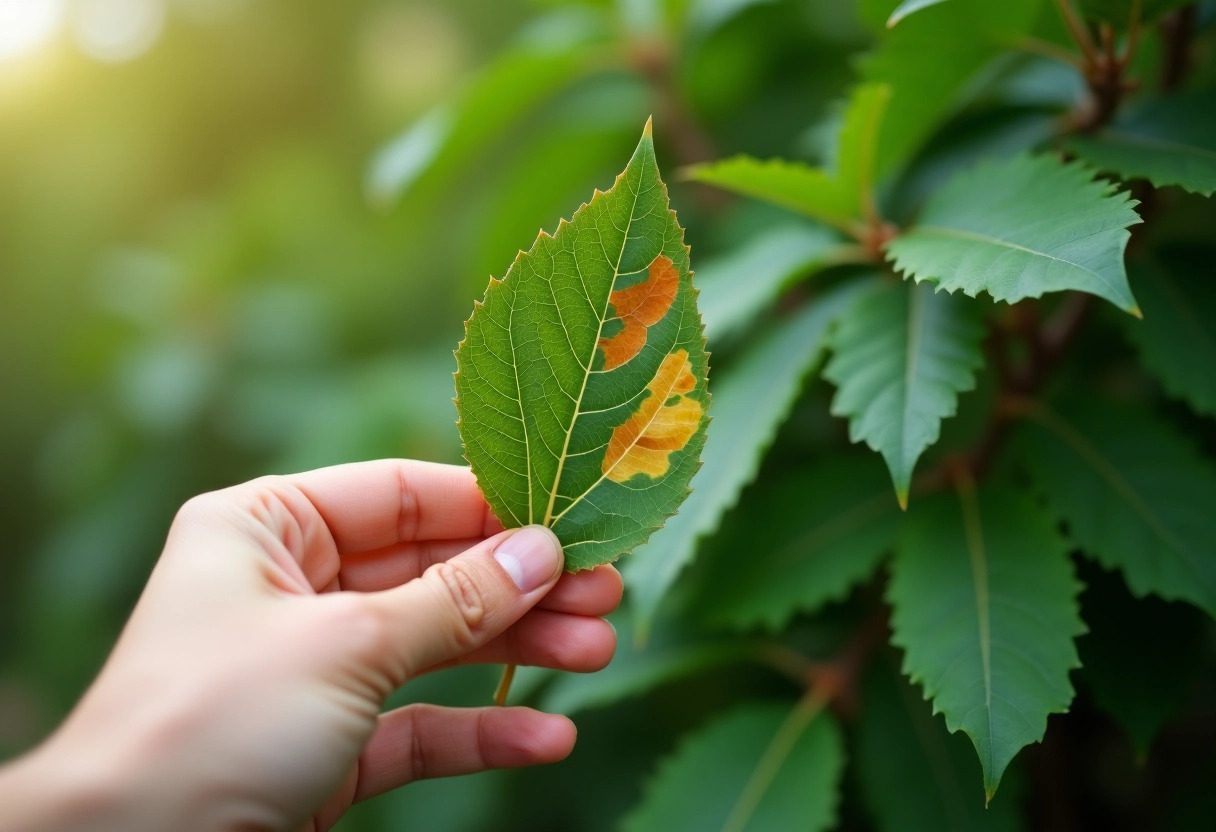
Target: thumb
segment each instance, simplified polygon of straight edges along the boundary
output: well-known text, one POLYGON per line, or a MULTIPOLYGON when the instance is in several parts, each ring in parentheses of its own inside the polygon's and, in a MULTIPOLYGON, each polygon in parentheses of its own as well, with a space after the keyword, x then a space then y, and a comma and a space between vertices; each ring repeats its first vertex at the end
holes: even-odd
POLYGON ((450 560, 432 565, 420 578, 390 590, 369 594, 366 599, 378 610, 389 631, 387 660, 391 663, 390 674, 398 685, 429 667, 473 651, 511 626, 552 588, 562 573, 563 555, 559 541, 550 529, 536 525, 497 534, 450 560))

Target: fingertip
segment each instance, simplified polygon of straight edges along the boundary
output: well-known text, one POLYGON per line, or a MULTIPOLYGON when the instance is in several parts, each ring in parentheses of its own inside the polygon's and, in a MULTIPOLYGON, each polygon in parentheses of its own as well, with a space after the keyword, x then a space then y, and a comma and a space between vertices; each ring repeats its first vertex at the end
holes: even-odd
POLYGON ((548 713, 525 707, 494 709, 514 730, 509 731, 509 736, 501 736, 502 744, 499 750, 503 757, 493 763, 498 767, 518 767, 558 762, 569 756, 573 749, 577 738, 577 730, 573 722, 564 715, 548 713))

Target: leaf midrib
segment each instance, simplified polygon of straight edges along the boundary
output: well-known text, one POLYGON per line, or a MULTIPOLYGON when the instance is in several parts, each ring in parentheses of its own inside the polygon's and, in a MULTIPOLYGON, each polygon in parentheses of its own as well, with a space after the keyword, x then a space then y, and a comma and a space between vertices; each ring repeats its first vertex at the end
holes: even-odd
POLYGON ((984 705, 987 719, 988 758, 984 767, 985 781, 994 769, 993 717, 992 704, 991 648, 990 591, 986 552, 981 516, 973 484, 960 482, 958 493, 961 505, 965 538, 971 569, 976 604, 979 645, 984 679, 985 699, 984 705))
POLYGON ((1101 134, 1115 143, 1174 152, 1180 151, 1208 158, 1216 162, 1216 152, 1191 144, 1148 136, 1129 131, 1125 128, 1114 127, 1103 130, 1101 134))

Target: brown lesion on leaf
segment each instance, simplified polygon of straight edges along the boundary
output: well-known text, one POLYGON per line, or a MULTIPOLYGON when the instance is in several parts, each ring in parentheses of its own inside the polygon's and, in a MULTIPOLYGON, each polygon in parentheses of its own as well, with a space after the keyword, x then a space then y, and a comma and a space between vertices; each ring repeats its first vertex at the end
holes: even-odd
POLYGON ((643 474, 654 479, 666 474, 670 466, 670 455, 687 445, 700 426, 703 412, 702 403, 687 396, 696 386, 688 351, 681 349, 665 357, 652 381, 647 385, 647 393, 636 412, 613 432, 602 466, 604 477, 623 484, 636 474, 643 474))
POLYGON ((624 324, 613 336, 600 338, 598 344, 604 355, 604 370, 612 370, 628 362, 641 352, 647 341, 647 328, 659 322, 667 312, 676 298, 679 286, 679 272, 672 259, 661 254, 650 263, 646 280, 624 289, 613 291, 609 298, 617 318, 624 324))

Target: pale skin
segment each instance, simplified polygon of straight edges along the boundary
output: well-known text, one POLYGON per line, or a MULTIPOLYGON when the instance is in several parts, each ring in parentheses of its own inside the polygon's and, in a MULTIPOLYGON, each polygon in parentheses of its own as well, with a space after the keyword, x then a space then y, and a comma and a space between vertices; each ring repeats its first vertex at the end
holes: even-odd
POLYGON ((328 830, 353 803, 419 779, 555 762, 571 753, 577 732, 568 718, 520 707, 456 709, 416 704, 381 714, 385 697, 417 676, 463 663, 521 664, 587 672, 605 667, 615 648, 615 633, 601 617, 618 606, 623 585, 611 565, 575 574, 563 573, 559 543, 546 528, 502 531, 466 468, 402 460, 382 460, 254 481, 192 499, 176 516, 162 554, 118 643, 98 678, 62 726, 38 748, 0 770, 0 832, 80 830, 199 830, 328 830))

